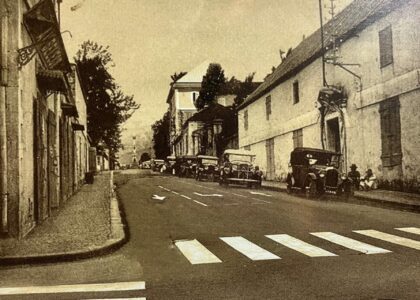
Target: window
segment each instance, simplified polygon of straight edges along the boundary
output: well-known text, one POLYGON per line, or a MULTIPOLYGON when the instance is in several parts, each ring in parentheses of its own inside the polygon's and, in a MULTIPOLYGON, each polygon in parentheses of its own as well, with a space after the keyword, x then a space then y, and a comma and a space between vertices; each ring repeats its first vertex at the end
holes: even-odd
POLYGON ((197 97, 198 99, 198 93, 196 92, 192 92, 192 99, 195 104, 197 97))
POLYGON ((300 82, 296 81, 294 82, 293 83, 293 104, 295 104, 299 102, 299 83, 300 82))
POLYGON ((401 131, 399 106, 399 99, 396 97, 384 101, 380 103, 380 110, 379 108, 380 116, 381 130, 382 152, 382 156, 381 156, 383 167, 390 167, 400 165, 402 160, 401 141, 401 131))
POLYGON ((244 113, 244 129, 247 130, 248 130, 248 110, 245 110, 244 113))
POLYGON ((275 177, 275 165, 274 146, 274 138, 271 138, 266 140, 266 152, 267 170, 266 175, 268 180, 273 180, 275 177))
POLYGON ((380 61, 380 67, 382 68, 389 65, 393 63, 393 53, 392 34, 392 30, 391 26, 389 26, 379 32, 379 39, 380 61))
POLYGON ((293 131, 293 142, 294 148, 301 147, 303 147, 303 131, 302 129, 298 129, 298 130, 293 131))
POLYGON ((266 120, 269 120, 271 113, 271 95, 270 95, 266 97, 266 120))

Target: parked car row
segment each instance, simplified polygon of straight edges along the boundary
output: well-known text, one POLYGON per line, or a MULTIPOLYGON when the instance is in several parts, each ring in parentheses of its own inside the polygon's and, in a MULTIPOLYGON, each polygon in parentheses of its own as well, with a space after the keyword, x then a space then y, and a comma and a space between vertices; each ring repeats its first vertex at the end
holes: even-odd
POLYGON ((186 155, 178 157, 168 156, 165 161, 161 160, 155 160, 155 168, 152 163, 152 169, 155 171, 163 172, 185 178, 193 178, 198 181, 207 180, 205 181, 219 182, 220 185, 239 184, 243 184, 249 187, 261 187, 262 173, 258 166, 254 166, 255 155, 251 151, 228 149, 224 153, 220 158, 214 156, 202 155, 193 156, 191 155, 186 155))
MULTIPOLYGON (((164 160, 152 160, 151 167, 154 171, 163 172, 185 178, 194 178, 199 181, 205 180, 217 182, 221 185, 240 184, 257 188, 261 187, 263 172, 254 163, 256 156, 252 151, 232 149, 227 149, 220 158, 214 156, 200 155, 196 156, 188 155, 177 157, 169 156, 164 160)), ((345 172, 340 172, 341 168, 341 154, 331 151, 313 148, 298 147, 293 150, 290 155, 290 169, 286 179, 287 191, 290 193, 294 191, 303 191, 309 198, 326 193, 349 196, 354 193, 354 185, 352 181, 345 172)))

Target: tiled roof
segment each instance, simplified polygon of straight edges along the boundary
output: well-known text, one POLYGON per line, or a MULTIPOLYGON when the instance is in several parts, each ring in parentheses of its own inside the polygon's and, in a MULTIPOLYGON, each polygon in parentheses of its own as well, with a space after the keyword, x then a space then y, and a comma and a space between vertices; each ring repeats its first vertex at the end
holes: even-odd
MULTIPOLYGON (((331 44, 330 40, 333 33, 344 41, 358 32, 379 18, 384 16, 395 9, 408 2, 410 0, 355 0, 345 8, 331 20, 324 25, 324 42, 326 47, 331 44)), ((265 80, 254 92, 250 94, 244 102, 239 108, 243 108, 298 72, 314 60, 322 55, 321 36, 321 32, 319 28, 318 30, 301 42, 279 66, 265 80)))

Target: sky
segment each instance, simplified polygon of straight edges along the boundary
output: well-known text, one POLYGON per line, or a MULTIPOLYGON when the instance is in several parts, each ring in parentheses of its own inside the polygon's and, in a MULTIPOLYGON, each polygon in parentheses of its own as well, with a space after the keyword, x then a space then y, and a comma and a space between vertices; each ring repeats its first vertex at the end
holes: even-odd
MULTIPOLYGON (((287 51, 288 48, 297 46, 304 37, 310 35, 320 26, 318 0, 119 0, 64 0, 61 9, 61 31, 69 30, 71 34, 63 33, 63 39, 71 60, 84 40, 92 40, 104 45, 108 45, 116 66, 110 71, 126 94, 134 95, 134 100, 142 106, 124 126, 123 143, 131 143, 131 136, 136 136, 141 141, 151 139, 150 125, 162 117, 167 108, 166 100, 171 80, 169 76, 176 72, 191 70, 204 61, 208 61, 220 63, 228 77, 234 76, 239 79, 244 79, 249 73, 256 72, 255 79, 261 81, 271 70, 272 66, 277 66, 280 62, 279 50, 287 51)), ((352 0, 334 0, 338 12, 352 0)), ((332 1, 324 0, 324 19, 330 18, 327 11, 332 1)))

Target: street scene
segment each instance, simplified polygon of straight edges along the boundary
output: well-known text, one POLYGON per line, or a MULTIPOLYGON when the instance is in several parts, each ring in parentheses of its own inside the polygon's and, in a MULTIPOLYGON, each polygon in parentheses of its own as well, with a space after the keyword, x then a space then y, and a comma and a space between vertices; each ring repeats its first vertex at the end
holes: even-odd
POLYGON ((0 5, 0 299, 420 299, 420 23, 420 2, 413 0, 228 0, 214 1, 200 0, 160 1, 138 0, 3 0, 0 5))

